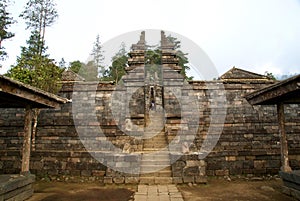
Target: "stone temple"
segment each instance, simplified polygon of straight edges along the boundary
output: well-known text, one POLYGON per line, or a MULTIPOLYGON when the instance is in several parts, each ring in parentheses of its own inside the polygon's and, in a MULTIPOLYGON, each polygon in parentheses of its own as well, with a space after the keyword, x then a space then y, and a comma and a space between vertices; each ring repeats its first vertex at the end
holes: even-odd
MULTIPOLYGON (((40 112, 36 135, 32 136, 30 166, 30 172, 39 177, 48 177, 53 180, 74 180, 79 179, 98 180, 104 183, 142 183, 147 184, 160 183, 206 183, 207 176, 244 175, 248 176, 278 174, 281 166, 281 151, 276 105, 252 105, 244 98, 247 94, 271 85, 277 82, 265 76, 250 72, 234 67, 214 81, 186 81, 180 73, 181 69, 174 46, 161 31, 161 65, 149 65, 145 58, 146 47, 145 32, 142 32, 139 41, 132 46, 125 75, 120 83, 106 82, 87 82, 82 78, 70 71, 65 72, 61 90, 59 95, 72 101, 62 104, 59 109, 44 109, 40 112)), ((23 140, 22 134, 24 125, 23 118, 25 114, 23 109, 1 109, 0 122, 0 174, 13 174, 21 172, 21 151, 23 140)), ((285 117, 289 156, 289 165, 294 169, 300 169, 300 107, 295 104, 286 104, 285 109, 286 113, 285 117)))

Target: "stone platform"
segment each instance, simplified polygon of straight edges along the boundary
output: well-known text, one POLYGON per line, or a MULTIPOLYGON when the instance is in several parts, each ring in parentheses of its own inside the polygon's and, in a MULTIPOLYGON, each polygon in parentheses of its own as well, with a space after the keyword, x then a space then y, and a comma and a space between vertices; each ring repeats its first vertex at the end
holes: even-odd
POLYGON ((169 184, 171 185, 138 185, 138 190, 135 194, 134 197, 134 201, 183 201, 183 198, 181 192, 177 189, 176 185, 175 185, 169 184))
POLYGON ((297 199, 298 200, 300 200, 300 170, 298 170, 290 173, 284 172, 280 172, 280 175, 282 179, 284 184, 283 188, 283 192, 286 194, 291 196, 297 199))
POLYGON ((32 184, 35 180, 35 175, 30 175, 26 176, 20 175, 0 175, 0 201, 22 201, 27 199, 33 195, 33 191, 32 184))

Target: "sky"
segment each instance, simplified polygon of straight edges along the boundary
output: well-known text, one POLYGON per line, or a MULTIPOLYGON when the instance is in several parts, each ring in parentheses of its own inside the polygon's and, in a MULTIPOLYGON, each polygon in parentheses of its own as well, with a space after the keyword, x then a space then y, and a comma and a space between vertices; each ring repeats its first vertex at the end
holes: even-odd
MULTIPOLYGON (((125 42, 128 47, 137 42, 141 30, 165 30, 167 34, 182 36, 196 44, 214 65, 219 75, 223 74, 234 66, 243 69, 262 74, 267 71, 276 74, 291 74, 300 73, 300 16, 300 0, 180 0, 127 0, 88 0, 82 1, 76 0, 56 0, 59 19, 46 30, 46 42, 50 56, 58 62, 63 58, 68 62, 78 60, 86 62, 92 49, 96 36, 100 34, 100 39, 105 48, 110 48, 111 41, 121 41, 114 39, 118 38, 122 39, 127 38, 125 42)), ((10 7, 10 11, 18 22, 9 29, 17 35, 11 39, 2 43, 10 57, 4 62, 0 73, 5 73, 10 66, 16 63, 16 57, 20 54, 21 46, 25 46, 30 34, 30 30, 25 30, 25 22, 18 16, 23 10, 27 0, 16 0, 15 4, 10 7)), ((149 45, 160 42, 159 35, 155 40, 146 32, 146 39, 149 45)), ((194 51, 186 47, 185 51, 196 58, 198 54, 188 51, 194 51)))

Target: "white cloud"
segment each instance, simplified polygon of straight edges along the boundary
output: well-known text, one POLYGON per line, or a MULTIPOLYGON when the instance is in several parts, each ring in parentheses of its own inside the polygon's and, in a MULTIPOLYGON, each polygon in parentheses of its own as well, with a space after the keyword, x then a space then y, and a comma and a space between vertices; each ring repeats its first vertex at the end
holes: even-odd
MULTIPOLYGON (((221 74, 233 66, 259 72, 264 71, 268 64, 272 64, 272 70, 284 73, 291 71, 300 73, 300 60, 297 54, 300 50, 300 38, 300 3, 296 0, 209 0, 188 0, 184 1, 174 0, 166 0, 162 1, 156 0, 147 1, 135 0, 126 1, 116 0, 103 1, 95 0, 79 1, 69 0, 57 1, 60 17, 56 24, 47 30, 46 41, 49 47, 49 52, 54 59, 59 60, 63 57, 68 61, 78 60, 85 61, 90 53, 95 37, 99 33, 103 43, 121 34, 131 31, 143 29, 161 29, 176 32, 194 41, 206 52, 221 74)), ((16 36, 9 42, 4 43, 11 58, 3 64, 7 66, 14 63, 16 57, 20 52, 20 45, 24 45, 29 33, 24 31, 23 21, 18 19, 19 25, 13 26, 16 36)), ((18 14, 27 0, 19 0, 14 11, 18 14)), ((4 72, 7 68, 0 70, 4 72)))

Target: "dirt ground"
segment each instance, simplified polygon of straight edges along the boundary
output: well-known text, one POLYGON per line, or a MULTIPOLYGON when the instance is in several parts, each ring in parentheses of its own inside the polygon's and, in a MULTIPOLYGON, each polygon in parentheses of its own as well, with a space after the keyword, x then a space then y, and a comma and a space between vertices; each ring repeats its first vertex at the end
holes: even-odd
POLYGON ((133 195, 136 190, 136 186, 121 186, 111 185, 105 186, 98 183, 76 183, 54 182, 45 182, 41 181, 34 184, 34 195, 26 201, 126 201, 133 200, 133 195))
MULTIPOLYGON (((295 200, 281 193, 281 188, 282 184, 281 180, 257 181, 247 181, 243 180, 231 181, 226 181, 223 179, 209 179, 208 185, 198 185, 194 186, 182 185, 177 186, 182 193, 185 201, 261 201, 292 201, 295 200)), ((75 183, 53 182, 43 182, 41 181, 34 184, 35 194, 27 201, 126 201, 133 200, 133 196, 138 186, 118 185, 108 185, 104 186, 98 183, 75 183)))
POLYGON ((210 179, 207 185, 187 186, 186 185, 178 186, 179 189, 182 193, 185 201, 294 201, 294 199, 282 193, 282 181, 279 179, 275 180, 261 181, 248 181, 242 180, 230 181, 226 181, 223 179, 210 179))

